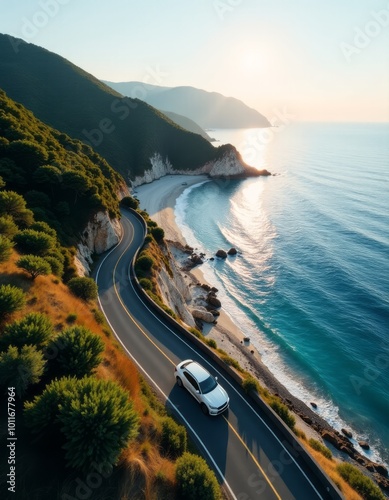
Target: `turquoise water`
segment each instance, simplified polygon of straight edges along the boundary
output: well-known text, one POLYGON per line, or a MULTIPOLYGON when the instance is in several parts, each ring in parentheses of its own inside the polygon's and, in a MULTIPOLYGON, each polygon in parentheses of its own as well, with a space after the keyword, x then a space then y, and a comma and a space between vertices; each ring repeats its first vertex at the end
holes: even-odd
POLYGON ((338 429, 344 426, 352 429, 357 439, 367 439, 373 447, 367 454, 371 459, 389 461, 389 124, 294 124, 264 131, 258 130, 217 130, 210 133, 222 143, 231 142, 239 149, 250 164, 270 170, 275 176, 237 181, 211 181, 190 188, 177 200, 176 211, 177 221, 189 243, 204 250, 209 257, 219 248, 237 247, 239 254, 235 257, 205 263, 202 268, 207 279, 218 287, 223 306, 261 352, 264 362, 292 392, 306 402, 315 401, 318 405, 318 412, 338 429))

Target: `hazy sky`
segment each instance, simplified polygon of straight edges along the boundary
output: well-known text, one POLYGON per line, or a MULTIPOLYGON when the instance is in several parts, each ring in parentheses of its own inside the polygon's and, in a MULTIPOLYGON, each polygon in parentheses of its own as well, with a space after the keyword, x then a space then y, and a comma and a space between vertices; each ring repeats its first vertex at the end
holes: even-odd
POLYGON ((0 0, 0 32, 13 35, 57 53, 101 79, 116 81, 141 81, 166 86, 190 85, 241 99, 264 114, 271 120, 281 111, 293 115, 295 120, 369 121, 389 121, 389 0, 108 0, 0 0))

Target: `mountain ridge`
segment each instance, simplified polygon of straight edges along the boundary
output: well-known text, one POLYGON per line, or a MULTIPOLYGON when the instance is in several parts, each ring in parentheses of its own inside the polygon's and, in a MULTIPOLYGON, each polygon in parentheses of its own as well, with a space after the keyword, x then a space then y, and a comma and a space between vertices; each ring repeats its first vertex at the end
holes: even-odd
POLYGON ((203 128, 237 128, 270 127, 270 123, 266 117, 240 100, 233 97, 228 97, 218 92, 211 92, 191 86, 166 87, 138 82, 113 82, 102 80, 106 85, 128 97, 137 97, 158 109, 165 110, 183 115, 199 124, 203 128))

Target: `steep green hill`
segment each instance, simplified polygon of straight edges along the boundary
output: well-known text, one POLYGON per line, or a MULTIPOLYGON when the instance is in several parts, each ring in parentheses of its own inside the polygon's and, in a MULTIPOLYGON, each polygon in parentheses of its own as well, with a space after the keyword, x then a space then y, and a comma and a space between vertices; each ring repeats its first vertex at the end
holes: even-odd
POLYGON ((33 211, 36 220, 46 222, 57 231, 63 243, 72 244, 77 241, 77 235, 84 227, 90 216, 100 210, 107 210, 111 217, 119 217, 118 200, 117 193, 124 184, 123 178, 109 166, 107 162, 88 146, 44 124, 20 104, 13 101, 0 88, 0 176, 5 182, 6 189, 22 195, 27 202, 27 208, 33 211))
POLYGON ((215 148, 207 141, 198 135, 186 131, 175 124, 158 111, 140 100, 124 98, 92 76, 63 58, 44 49, 0 33, 0 88, 4 89, 11 98, 19 102, 32 111, 39 119, 65 133, 89 144, 128 180, 143 174, 144 170, 151 167, 150 158, 157 152, 164 158, 168 158, 174 169, 191 170, 221 156, 226 149, 215 148))

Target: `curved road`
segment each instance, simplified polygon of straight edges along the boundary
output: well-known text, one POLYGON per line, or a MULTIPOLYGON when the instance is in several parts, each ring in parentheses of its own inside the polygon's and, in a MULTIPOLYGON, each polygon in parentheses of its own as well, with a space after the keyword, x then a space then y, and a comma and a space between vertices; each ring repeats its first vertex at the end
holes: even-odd
POLYGON ((275 500, 296 499, 326 499, 330 497, 321 484, 305 468, 305 463, 272 425, 251 404, 237 384, 219 369, 216 364, 193 346, 153 311, 143 302, 130 278, 130 264, 136 251, 143 242, 143 229, 139 220, 132 214, 125 211, 122 218, 123 236, 121 242, 103 257, 94 274, 98 285, 100 306, 119 341, 146 378, 160 393, 166 402, 166 406, 183 422, 202 453, 221 481, 229 498, 240 500, 269 499, 275 500), (217 417, 204 416, 195 400, 187 392, 176 386, 173 372, 175 364, 186 358, 197 360, 217 377, 230 396, 230 410, 217 417))

